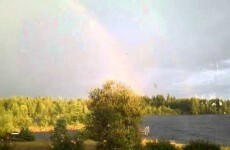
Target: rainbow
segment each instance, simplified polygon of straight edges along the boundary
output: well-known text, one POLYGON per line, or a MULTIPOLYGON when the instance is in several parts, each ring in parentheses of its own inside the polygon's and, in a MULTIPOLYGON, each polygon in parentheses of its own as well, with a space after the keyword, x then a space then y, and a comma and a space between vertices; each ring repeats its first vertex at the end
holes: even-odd
POLYGON ((65 1, 68 6, 68 8, 70 8, 71 13, 75 14, 78 17, 82 17, 83 21, 81 22, 83 27, 82 30, 85 37, 86 35, 87 39, 92 39, 94 40, 89 40, 87 41, 89 46, 89 48, 95 49, 95 47, 90 47, 90 44, 91 45, 95 46, 96 45, 91 43, 96 43, 97 49, 98 50, 103 54, 103 71, 106 73, 101 74, 101 79, 103 79, 104 80, 100 82, 104 82, 106 80, 114 80, 125 83, 141 95, 143 93, 142 88, 142 84, 140 80, 139 76, 135 71, 133 67, 124 53, 124 49, 120 43, 111 35, 107 32, 105 28, 98 22, 96 17, 79 2, 77 1, 69 0, 71 1, 65 1))

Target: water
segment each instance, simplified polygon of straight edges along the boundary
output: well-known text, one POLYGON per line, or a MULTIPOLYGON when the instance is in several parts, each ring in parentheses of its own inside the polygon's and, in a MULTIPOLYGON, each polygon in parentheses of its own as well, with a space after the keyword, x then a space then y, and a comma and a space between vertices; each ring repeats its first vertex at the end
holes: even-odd
POLYGON ((153 115, 149 116, 144 117, 142 126, 149 126, 150 128, 150 134, 147 136, 150 138, 173 140, 183 143, 187 142, 191 140, 195 140, 199 139, 206 140, 219 144, 228 145, 230 145, 230 115, 196 115, 198 116, 192 115, 188 115, 166 116, 160 116, 153 115))
MULTIPOLYGON (((149 126, 150 128, 150 132, 147 138, 174 140, 178 142, 183 143, 187 142, 191 140, 195 140, 199 139, 208 140, 217 144, 230 145, 230 115, 200 115, 196 116, 192 115, 188 115, 166 116, 158 116, 153 115, 149 116, 144 117, 142 126, 149 126)), ((36 140, 49 140, 51 135, 49 131, 45 133, 37 133, 35 134, 36 140)), ((70 133, 74 134, 76 132, 70 131, 70 133)))

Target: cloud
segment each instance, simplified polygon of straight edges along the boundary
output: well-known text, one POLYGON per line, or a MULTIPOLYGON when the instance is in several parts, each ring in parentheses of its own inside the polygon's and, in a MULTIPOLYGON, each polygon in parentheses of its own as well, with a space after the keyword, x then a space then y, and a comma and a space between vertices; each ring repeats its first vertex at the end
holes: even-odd
POLYGON ((19 95, 45 95, 70 97, 79 96, 86 96, 89 89, 99 85, 110 76, 115 76, 124 75, 125 71, 130 74, 127 78, 119 77, 119 78, 128 80, 130 78, 141 81, 141 87, 145 93, 149 95, 156 94, 165 94, 169 93, 179 97, 184 97, 196 95, 208 95, 215 92, 217 96, 229 97, 230 79, 230 50, 229 36, 230 32, 229 27, 230 25, 229 0, 222 0, 221 2, 213 0, 204 0, 178 1, 174 0, 165 2, 159 1, 145 1, 149 12, 145 13, 140 3, 136 1, 113 2, 97 0, 93 2, 88 0, 75 3, 78 4, 83 3, 93 17, 91 20, 80 13, 85 10, 73 9, 69 2, 71 1, 62 1, 56 2, 46 1, 32 2, 28 0, 24 0, 16 2, 11 2, 3 0, 0 7, 0 96, 19 95), (119 42, 124 49, 120 50, 121 57, 112 56, 111 49, 115 49, 113 43, 101 39, 106 39, 105 34, 94 32, 93 28, 97 27, 98 22, 105 27, 104 31, 119 42), (129 61, 130 70, 124 70, 129 61), (116 73, 110 70, 115 70, 121 73, 116 73), (99 19, 96 23, 94 19, 99 19))
POLYGON ((229 68, 225 69, 227 68, 218 70, 206 70, 198 72, 196 72, 190 75, 184 80, 174 83, 175 89, 188 89, 187 94, 191 95, 189 96, 198 95, 206 95, 206 97, 211 93, 215 93, 217 97, 223 97, 227 98, 228 96, 228 92, 226 91, 230 90, 230 70, 229 68))

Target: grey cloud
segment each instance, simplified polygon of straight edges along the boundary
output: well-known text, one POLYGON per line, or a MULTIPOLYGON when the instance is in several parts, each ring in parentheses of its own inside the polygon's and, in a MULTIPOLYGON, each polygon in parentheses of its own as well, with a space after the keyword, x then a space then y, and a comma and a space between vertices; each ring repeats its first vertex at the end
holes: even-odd
POLYGON ((230 5, 230 2, 226 0, 217 3, 216 1, 196 1, 171 1, 165 5, 160 5, 160 1, 156 1, 153 5, 152 11, 157 14, 161 17, 161 21, 164 28, 158 30, 166 30, 163 37, 157 35, 153 35, 153 37, 158 38, 163 38, 164 42, 161 42, 153 40, 152 44, 156 48, 151 47, 147 50, 154 52, 151 56, 156 62, 160 62, 161 67, 171 67, 182 68, 186 70, 198 70, 208 68, 210 63, 213 63, 221 61, 230 57, 230 50, 229 52, 230 45, 229 41, 230 37, 230 30, 228 29, 230 25, 230 15, 228 6, 230 5), (160 7, 156 7, 159 5, 160 7))
MULTIPOLYGON (((150 8, 149 14, 136 15, 141 11, 135 12, 131 12, 131 7, 126 9, 123 3, 117 4, 116 8, 110 5, 108 0, 103 6, 98 0, 96 3, 89 1, 90 5, 89 10, 93 14, 95 9, 100 12, 94 14, 99 21, 102 20, 102 26, 124 46, 123 55, 130 61, 134 71, 138 73, 141 81, 143 81, 143 92, 149 95, 160 93, 165 94, 169 93, 179 97, 184 97, 197 95, 208 95, 215 92, 217 96, 229 97, 230 85, 230 45, 229 41, 230 37, 230 14, 229 12, 230 0, 225 0, 218 1, 214 0, 196 0, 186 1, 182 0, 162 1, 147 1, 150 8), (121 11, 114 11, 122 4, 123 7, 118 9, 121 11), (112 11, 108 10, 108 4, 112 11), (144 22, 138 23, 138 19, 144 22), (120 20, 117 16, 121 16, 120 20)), ((15 2, 11 5, 9 1, 4 0, 0 3, 6 4, 0 6, 0 96, 19 95, 45 95, 70 97, 81 96, 86 96, 89 89, 102 83, 105 79, 107 73, 104 69, 108 60, 104 56, 100 46, 104 44, 93 42, 90 46, 87 41, 92 37, 84 35, 85 28, 79 25, 81 20, 77 15, 69 13, 61 13, 52 2, 46 3, 33 3, 27 0, 19 2, 15 2), (49 8, 54 9, 52 13, 49 8), (25 6, 21 4, 25 1, 25 6), (11 13, 12 8, 16 8, 11 13)), ((141 6, 135 4, 135 9, 141 6)), ((68 8, 65 4, 59 6, 68 8)))
POLYGON ((230 69, 228 68, 229 69, 213 70, 207 70, 198 72, 188 75, 186 79, 184 80, 180 80, 179 82, 175 83, 174 84, 174 89, 172 90, 177 90, 174 92, 179 92, 176 94, 183 94, 187 92, 187 94, 191 96, 198 95, 208 95, 211 93, 215 93, 217 97, 221 97, 228 98, 228 92, 230 89, 229 87, 230 83, 230 69))

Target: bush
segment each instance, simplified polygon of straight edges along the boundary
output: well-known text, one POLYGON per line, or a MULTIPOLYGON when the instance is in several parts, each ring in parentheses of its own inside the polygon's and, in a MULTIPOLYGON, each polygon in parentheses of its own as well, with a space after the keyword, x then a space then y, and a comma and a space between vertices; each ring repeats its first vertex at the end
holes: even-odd
POLYGON ((58 121, 57 119, 56 127, 55 125, 54 131, 51 136, 52 146, 51 144, 51 149, 54 150, 83 150, 83 139, 81 135, 82 134, 77 134, 72 140, 70 137, 67 130, 67 124, 65 120, 66 119, 59 119, 58 121))
POLYGON ((54 129, 54 131, 51 136, 52 145, 52 149, 55 150, 62 150, 67 149, 68 146, 69 148, 69 144, 70 144, 68 139, 67 132, 67 125, 66 120, 62 119, 58 119, 56 123, 56 125, 54 129))
POLYGON ((21 128, 19 135, 19 138, 23 141, 34 141, 35 139, 35 138, 31 131, 27 128, 21 128))
POLYGON ((183 150, 220 150, 220 146, 213 143, 207 142, 209 141, 198 140, 196 141, 192 141, 188 143, 188 144, 184 146, 183 150))
POLYGON ((162 140, 157 143, 155 142, 150 142, 146 143, 145 148, 144 146, 144 150, 176 150, 177 148, 173 145, 169 143, 171 142, 168 141, 162 140))
POLYGON ((86 134, 85 136, 84 132, 80 132, 76 134, 73 140, 70 141, 76 146, 74 146, 75 150, 83 150, 84 148, 83 144, 86 137, 85 138, 86 134))
POLYGON ((10 143, 5 141, 2 139, 0 139, 1 140, 0 143, 0 150, 13 150, 13 149, 10 145, 10 143))

